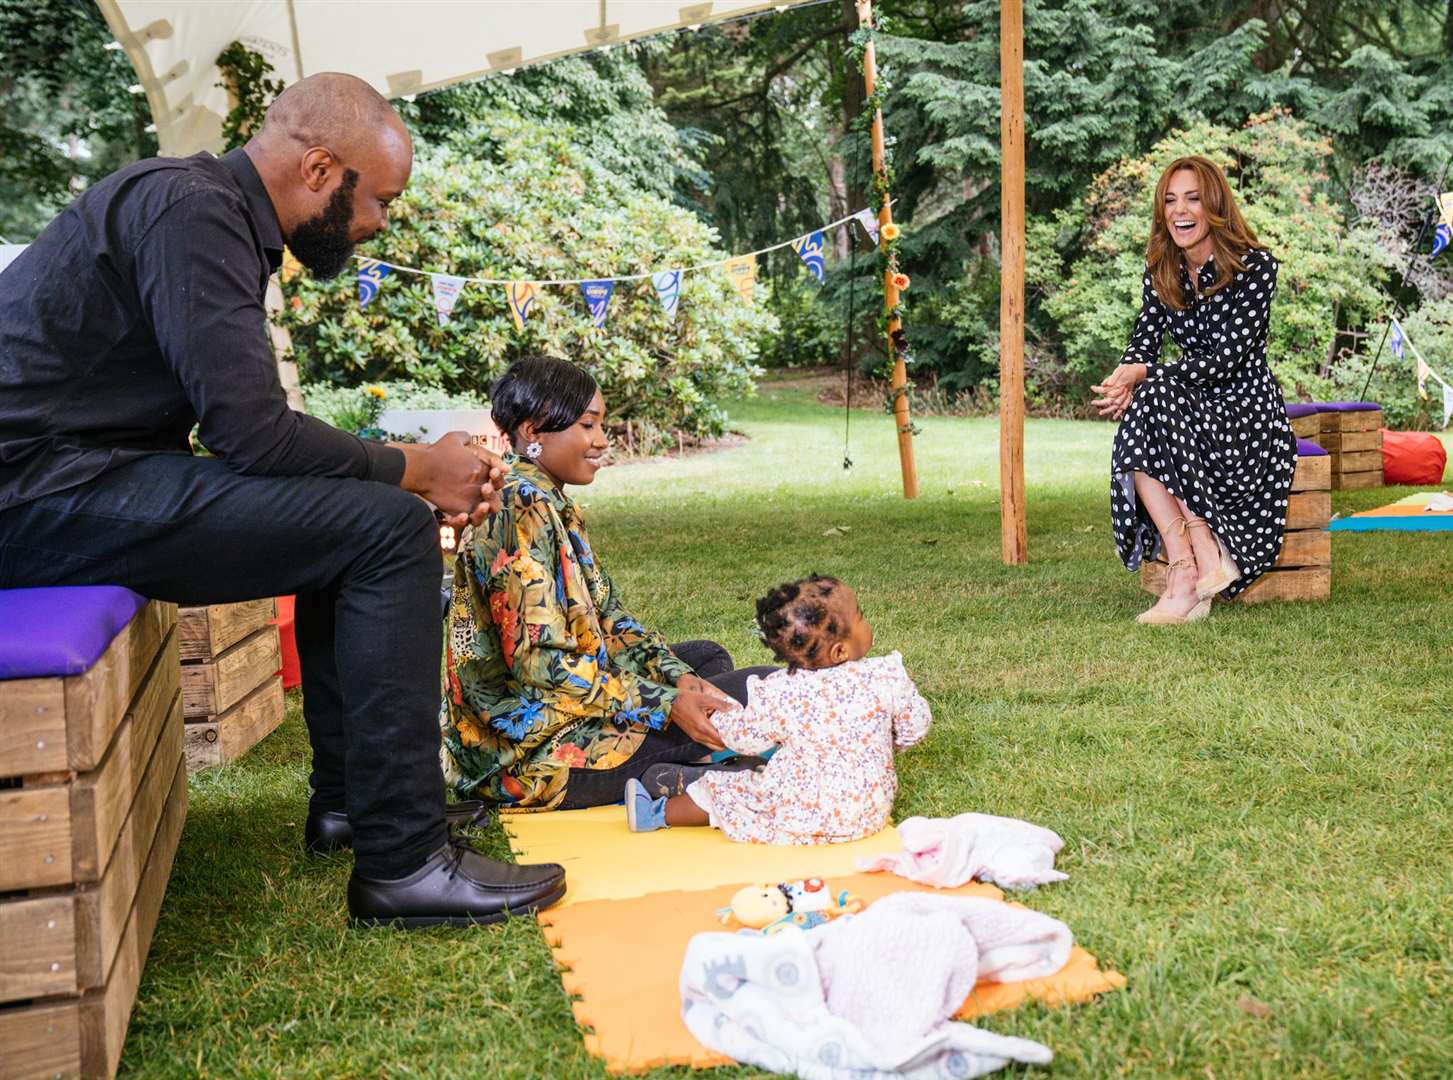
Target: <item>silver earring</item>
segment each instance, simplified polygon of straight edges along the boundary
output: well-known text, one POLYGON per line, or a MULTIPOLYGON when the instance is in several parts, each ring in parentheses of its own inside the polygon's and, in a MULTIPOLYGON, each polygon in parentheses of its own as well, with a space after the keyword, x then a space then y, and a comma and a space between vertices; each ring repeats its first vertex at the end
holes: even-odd
POLYGON ((526 446, 524 452, 526 457, 533 461, 539 458, 542 452, 543 448, 538 441, 531 441, 526 446))

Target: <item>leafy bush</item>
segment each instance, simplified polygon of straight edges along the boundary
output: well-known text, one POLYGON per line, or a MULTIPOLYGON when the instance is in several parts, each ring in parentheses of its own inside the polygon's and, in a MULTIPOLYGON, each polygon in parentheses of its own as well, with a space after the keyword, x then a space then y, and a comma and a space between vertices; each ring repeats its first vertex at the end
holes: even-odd
MULTIPOLYGON (((1041 242, 1052 235, 1060 257, 1034 259, 1027 273, 1062 349, 1067 384, 1083 389, 1105 374, 1121 356, 1139 306, 1151 202, 1162 165, 1183 154, 1202 153, 1225 169, 1251 229, 1281 263, 1267 356, 1288 398, 1325 398, 1334 391, 1333 366, 1340 330, 1359 330, 1375 319, 1385 300, 1377 285, 1386 278, 1386 265, 1364 235, 1343 231, 1339 213, 1322 188, 1330 146, 1306 124, 1281 111, 1257 117, 1235 131, 1203 122, 1160 141, 1147 155, 1125 159, 1098 177, 1083 200, 1056 216, 1052 226, 1039 222, 1032 235, 1041 242)), ((1175 355, 1174 345, 1166 338, 1167 358, 1175 355)))
MULTIPOLYGON (((751 392, 760 336, 776 324, 770 313, 743 304, 722 270, 684 275, 677 319, 669 323, 649 281, 617 282, 605 329, 594 329, 577 286, 541 286, 522 332, 507 311, 504 285, 466 285, 448 326, 438 326, 428 277, 393 273, 368 308, 360 311, 353 277, 317 282, 303 275, 288 285, 285 313, 305 383, 351 385, 388 379, 420 382, 454 392, 482 394, 513 359, 529 351, 577 361, 599 380, 616 421, 637 421, 637 430, 714 436, 725 427, 720 399, 751 392)), ((496 279, 535 280, 643 273, 718 260, 713 231, 688 212, 656 196, 632 190, 582 151, 570 126, 549 129, 506 115, 492 126, 499 156, 480 161, 445 149, 422 150, 408 189, 391 207, 392 228, 370 253, 404 265, 496 279)))
POLYGON ((346 387, 323 384, 306 384, 302 387, 308 412, 343 430, 357 433, 374 427, 381 413, 387 409, 438 410, 488 408, 488 398, 469 392, 450 392, 438 387, 399 381, 355 387, 346 387))

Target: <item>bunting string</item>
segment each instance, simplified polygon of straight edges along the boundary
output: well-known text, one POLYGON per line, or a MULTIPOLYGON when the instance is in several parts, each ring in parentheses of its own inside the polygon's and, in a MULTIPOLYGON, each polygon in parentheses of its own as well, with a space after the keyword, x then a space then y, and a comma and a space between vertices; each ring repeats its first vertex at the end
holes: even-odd
MULTIPOLYGON (((597 285, 603 282, 647 281, 662 271, 572 279, 550 279, 529 277, 499 278, 455 275, 442 271, 422 269, 379 259, 355 255, 354 259, 366 266, 385 267, 384 275, 390 272, 426 276, 448 276, 463 283, 506 286, 525 280, 536 286, 576 286, 597 285)), ((670 272, 683 274, 704 271, 766 254, 789 247, 808 246, 808 252, 799 251, 805 262, 814 254, 820 267, 823 233, 843 226, 855 220, 861 221, 860 214, 873 214, 870 210, 853 213, 823 226, 814 232, 779 242, 746 254, 727 257, 681 268, 672 268, 670 272)), ((809 263, 809 268, 818 277, 818 268, 809 263)))
MULTIPOLYGON (((759 256, 791 246, 818 284, 826 283, 826 233, 837 228, 857 226, 882 247, 871 209, 856 211, 809 233, 741 255, 731 256, 685 267, 673 267, 607 277, 571 279, 474 277, 414 267, 365 256, 353 256, 358 264, 357 278, 360 309, 367 308, 380 293, 384 279, 395 273, 429 277, 432 288, 435 308, 440 327, 446 326, 466 285, 496 286, 505 289, 507 309, 518 331, 523 332, 527 317, 543 286, 576 286, 584 301, 595 329, 605 328, 611 300, 619 283, 650 281, 669 323, 675 323, 680 302, 683 275, 721 267, 745 304, 753 304, 759 256)), ((288 257, 284 252, 284 276, 286 281, 288 257)))
POLYGON ((1415 369, 1419 395, 1423 398, 1427 399, 1426 380, 1431 377, 1440 384, 1442 391, 1443 419, 1442 425, 1445 430, 1453 416, 1453 386, 1428 364, 1397 319, 1393 318, 1391 322, 1390 348, 1393 355, 1399 360, 1406 360, 1406 355, 1409 350, 1416 362, 1415 369))

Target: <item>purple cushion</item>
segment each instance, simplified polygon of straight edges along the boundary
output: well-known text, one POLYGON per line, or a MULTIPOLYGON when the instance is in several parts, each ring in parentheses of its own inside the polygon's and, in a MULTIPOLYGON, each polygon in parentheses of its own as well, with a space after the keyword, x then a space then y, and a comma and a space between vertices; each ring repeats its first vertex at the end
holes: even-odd
POLYGON ((1285 406, 1288 419, 1294 419, 1314 415, 1321 411, 1321 407, 1314 403, 1289 403, 1285 406))
POLYGON ((1315 403, 1315 412, 1340 412, 1373 411, 1382 409, 1380 404, 1368 402, 1335 402, 1331 403, 1315 403))
POLYGON ((148 601, 130 590, 116 586, 80 586, 0 590, 0 679, 68 676, 84 673, 99 659, 114 638, 148 601))
POLYGON ((1329 452, 1317 444, 1309 440, 1298 438, 1297 441, 1296 452, 1298 457, 1304 457, 1327 456, 1329 452))

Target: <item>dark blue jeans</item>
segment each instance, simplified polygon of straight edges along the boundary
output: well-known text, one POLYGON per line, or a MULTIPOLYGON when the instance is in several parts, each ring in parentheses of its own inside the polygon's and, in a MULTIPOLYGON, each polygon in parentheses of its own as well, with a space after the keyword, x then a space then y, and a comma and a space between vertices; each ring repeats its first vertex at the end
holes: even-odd
POLYGON ((447 839, 438 724, 441 637, 439 592, 442 564, 433 512, 422 500, 394 486, 349 479, 244 477, 236 475, 215 459, 161 453, 123 466, 83 485, 0 513, 0 587, 121 584, 151 598, 187 604, 206 604, 296 594, 296 634, 305 687, 304 711, 313 751, 313 810, 346 809, 355 831, 356 870, 368 878, 408 875, 447 839))

